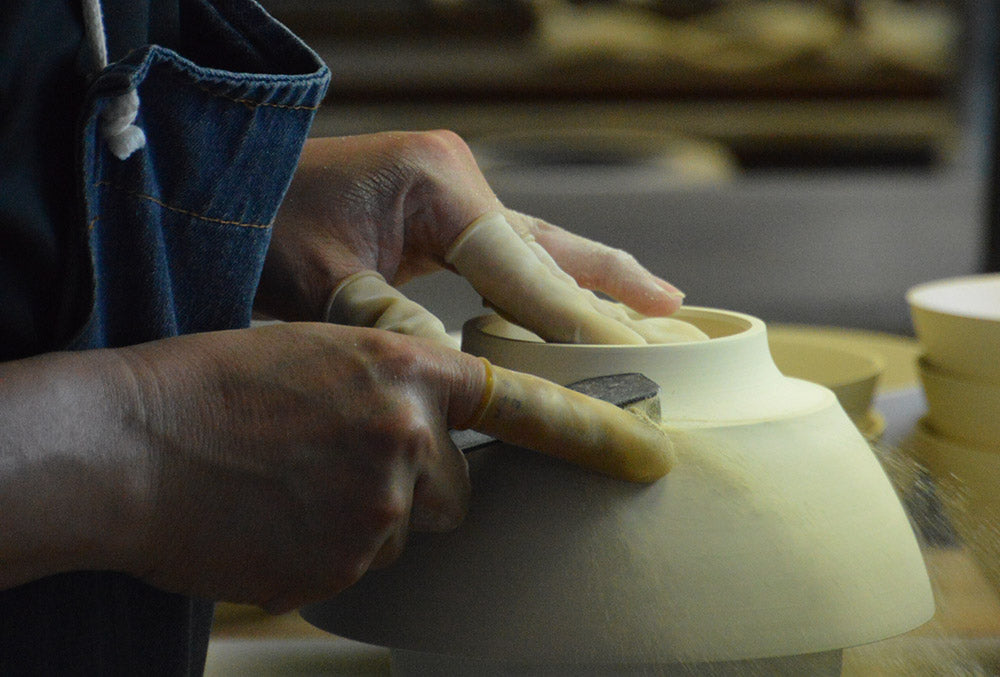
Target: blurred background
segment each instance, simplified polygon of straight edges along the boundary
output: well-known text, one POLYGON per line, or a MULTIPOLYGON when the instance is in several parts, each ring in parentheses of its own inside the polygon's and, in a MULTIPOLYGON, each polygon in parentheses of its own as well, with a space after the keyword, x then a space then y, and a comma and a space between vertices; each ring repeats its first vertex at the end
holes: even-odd
MULTIPOLYGON (((687 291, 687 303, 748 312, 770 322, 808 323, 911 333, 904 292, 917 282, 995 267, 991 190, 996 2, 981 0, 265 0, 264 5, 314 47, 334 73, 331 89, 313 128, 316 135, 447 128, 464 136, 504 204, 634 253, 648 268, 687 291)), ((435 311, 451 330, 482 310, 479 298, 463 281, 448 272, 407 284, 406 292, 435 311)))

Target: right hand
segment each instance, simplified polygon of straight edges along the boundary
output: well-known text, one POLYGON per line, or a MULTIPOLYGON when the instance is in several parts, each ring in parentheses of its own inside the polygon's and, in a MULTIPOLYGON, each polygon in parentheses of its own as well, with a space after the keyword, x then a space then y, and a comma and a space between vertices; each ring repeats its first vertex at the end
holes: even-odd
POLYGON ((446 429, 471 416, 482 396, 486 376, 480 360, 427 342, 379 331, 314 324, 278 324, 251 329, 178 337, 119 350, 135 384, 134 397, 140 404, 133 428, 134 443, 148 460, 146 484, 151 491, 140 519, 141 530, 125 558, 130 572, 160 588, 216 599, 259 604, 275 613, 333 595, 357 580, 367 569, 388 564, 399 555, 409 530, 439 531, 455 528, 464 517, 470 488, 466 460, 451 442, 446 429))
POLYGON ((140 512, 141 538, 131 541, 130 571, 157 587, 217 599, 257 603, 274 612, 330 597, 357 580, 367 569, 390 564, 400 553, 410 530, 437 531, 454 529, 464 517, 470 491, 467 463, 447 434, 447 428, 473 425, 506 439, 622 479, 649 482, 669 471, 672 450, 662 432, 613 406, 534 377, 491 366, 472 356, 423 340, 382 331, 321 324, 277 324, 251 329, 178 337, 118 350, 135 384, 133 401, 140 403, 132 427, 135 446, 147 461, 149 496, 140 512))
POLYGON ((388 564, 399 555, 409 530, 446 531, 462 521, 471 489, 465 459, 448 437, 447 428, 474 425, 521 446, 536 447, 567 460, 624 479, 651 481, 669 470, 670 450, 663 433, 614 407, 540 379, 486 365, 483 361, 429 341, 381 331, 316 323, 276 325, 171 338, 125 348, 52 354, 0 364, 0 535, 0 590, 63 571, 106 569, 128 572, 162 589, 219 600, 254 603, 276 612, 335 595, 371 568, 388 564))

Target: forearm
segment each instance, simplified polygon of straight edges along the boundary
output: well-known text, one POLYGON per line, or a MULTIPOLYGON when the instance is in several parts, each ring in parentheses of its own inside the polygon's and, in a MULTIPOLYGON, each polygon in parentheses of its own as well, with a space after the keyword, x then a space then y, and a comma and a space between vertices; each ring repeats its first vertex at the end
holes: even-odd
POLYGON ((130 420, 138 417, 128 369, 112 350, 58 353, 0 364, 0 590, 54 573, 77 569, 126 568, 126 544, 134 539, 137 507, 143 505, 149 473, 134 440, 130 420))

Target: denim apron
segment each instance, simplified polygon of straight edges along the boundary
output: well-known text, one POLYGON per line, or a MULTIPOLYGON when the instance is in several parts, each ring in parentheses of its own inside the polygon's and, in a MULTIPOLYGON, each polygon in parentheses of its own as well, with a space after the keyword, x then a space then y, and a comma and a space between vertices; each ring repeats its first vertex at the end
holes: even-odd
MULTIPOLYGON (((286 190, 313 117, 329 83, 329 72, 316 55, 251 0, 186 0, 182 2, 180 34, 188 44, 179 52, 155 45, 136 50, 99 73, 88 92, 81 129, 81 170, 84 219, 80 230, 89 250, 92 284, 89 316, 69 348, 117 347, 181 334, 249 326, 253 299, 276 211, 286 190), (122 161, 111 152, 100 128, 101 113, 122 93, 136 88, 140 102, 135 124, 145 134, 145 145, 122 161)), ((111 572, 76 572, 54 576, 0 593, 0 674, 167 675, 202 673, 212 613, 212 603, 159 591, 129 576, 111 572)))

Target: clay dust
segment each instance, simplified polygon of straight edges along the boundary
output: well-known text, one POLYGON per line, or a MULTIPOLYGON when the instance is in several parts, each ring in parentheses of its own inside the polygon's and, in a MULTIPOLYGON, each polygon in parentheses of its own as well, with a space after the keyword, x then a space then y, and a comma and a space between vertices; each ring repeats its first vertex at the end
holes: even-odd
MULTIPOLYGON (((967 602, 957 598, 945 577, 961 570, 963 579, 977 576, 985 594, 992 596, 998 630, 1000 630, 1000 603, 989 588, 973 553, 1000 553, 1000 524, 978 524, 964 533, 966 543, 957 536, 948 516, 968 514, 968 489, 955 477, 933 483, 926 468, 899 449, 873 444, 873 451, 901 500, 924 552, 937 608, 934 618, 923 626, 902 636, 844 650, 841 677, 987 677, 1000 674, 1000 641, 959 626, 968 619, 967 602)), ((720 497, 738 509, 767 514, 769 519, 792 520, 798 524, 789 532, 809 534, 809 515, 787 501, 755 471, 753 461, 742 456, 733 448, 720 448, 720 437, 699 429, 679 430, 663 426, 672 441, 677 467, 698 475, 720 497)), ((745 665, 721 664, 715 673, 707 664, 695 664, 690 674, 751 676, 766 673, 767 668, 748 660, 745 665)))
POLYGON ((928 469, 898 448, 874 444, 873 450, 901 499, 920 542, 935 598, 936 610, 934 619, 903 636, 844 650, 843 677, 985 677, 1000 675, 1000 639, 988 630, 990 625, 1000 632, 1000 605, 973 553, 997 552, 1000 548, 1000 524, 980 524, 965 532, 965 540, 958 536, 951 519, 968 515, 968 489, 955 477, 932 480, 928 469))

